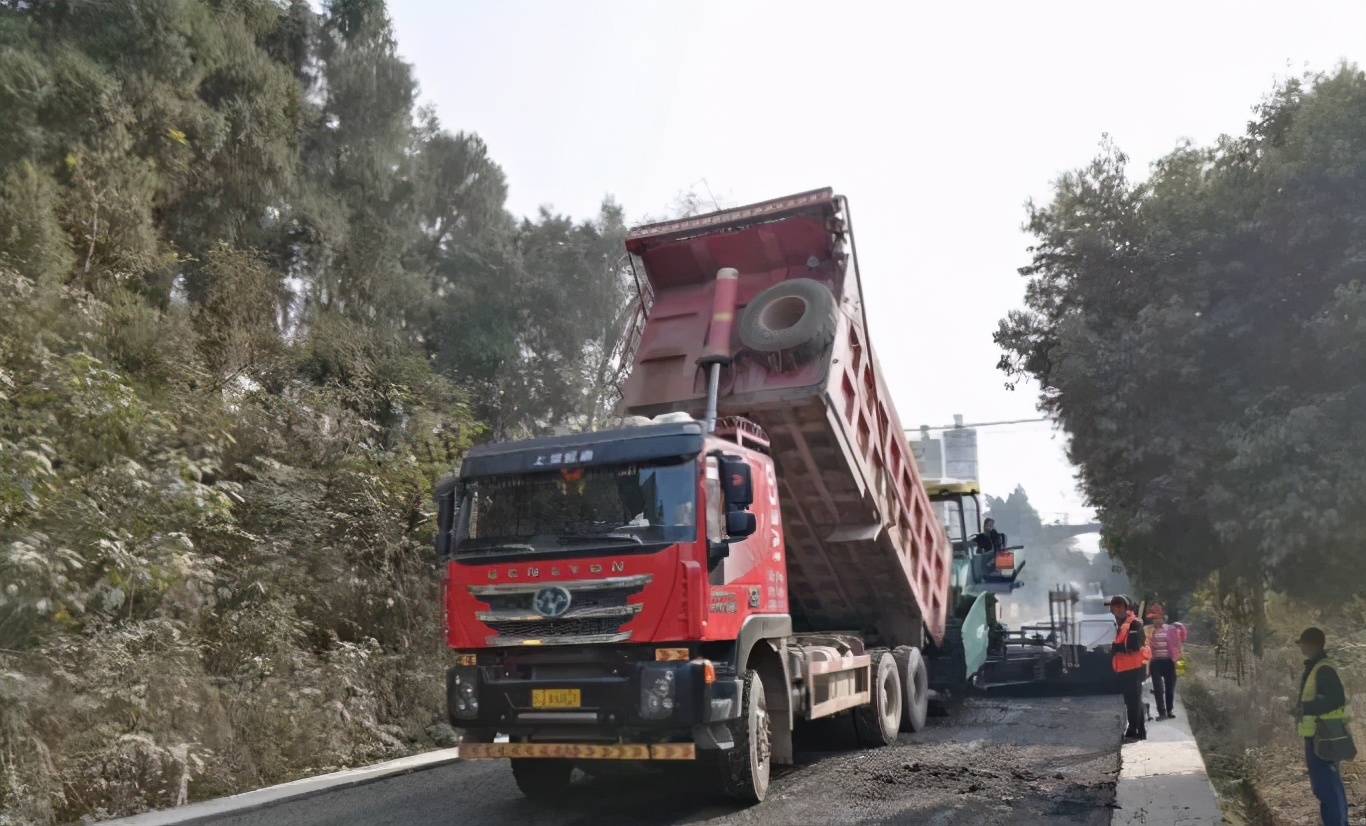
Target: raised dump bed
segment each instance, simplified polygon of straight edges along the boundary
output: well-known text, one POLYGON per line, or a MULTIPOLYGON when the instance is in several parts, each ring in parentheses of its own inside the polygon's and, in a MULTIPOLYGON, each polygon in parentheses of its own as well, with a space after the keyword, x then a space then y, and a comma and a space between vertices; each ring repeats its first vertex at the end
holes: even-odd
POLYGON ((721 363, 717 414, 754 421, 765 430, 777 470, 788 563, 790 609, 795 632, 851 631, 863 633, 872 644, 920 646, 945 633, 951 551, 933 512, 870 344, 847 202, 827 188, 737 209, 638 228, 627 239, 643 294, 632 353, 633 369, 623 387, 623 408, 644 417, 678 410, 705 417, 710 364, 721 363))

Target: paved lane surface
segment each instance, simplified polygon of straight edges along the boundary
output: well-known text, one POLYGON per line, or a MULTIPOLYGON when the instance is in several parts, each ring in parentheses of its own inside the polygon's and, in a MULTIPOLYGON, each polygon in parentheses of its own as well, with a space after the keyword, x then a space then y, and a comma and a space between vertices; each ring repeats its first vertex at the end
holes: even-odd
POLYGON ((745 810, 710 797, 693 767, 677 767, 665 775, 603 779, 587 778, 552 809, 536 806, 520 796, 505 761, 458 763, 239 814, 198 821, 215 826, 455 826, 466 824, 527 824, 531 826, 624 826, 697 823, 769 826, 884 823, 930 826, 1109 826, 1118 762, 1122 704, 1117 696, 1076 698, 974 699, 917 735, 903 735, 898 746, 870 751, 853 750, 848 724, 840 720, 807 734, 798 766, 777 770, 766 802, 745 810))

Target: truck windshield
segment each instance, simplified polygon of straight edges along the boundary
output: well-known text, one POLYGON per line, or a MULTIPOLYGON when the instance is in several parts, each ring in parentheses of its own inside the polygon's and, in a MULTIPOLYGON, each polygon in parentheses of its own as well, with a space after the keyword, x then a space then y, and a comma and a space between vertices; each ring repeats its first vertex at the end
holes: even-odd
POLYGON ((462 520, 455 551, 456 558, 547 553, 610 547, 617 551, 695 540, 697 533, 696 500, 697 471, 694 461, 562 469, 522 475, 468 479, 463 483, 462 509, 468 516, 462 520))
POLYGON ((957 497, 944 501, 934 503, 934 510, 947 532, 951 542, 957 551, 963 551, 966 547, 968 539, 978 532, 978 504, 975 497, 957 497))

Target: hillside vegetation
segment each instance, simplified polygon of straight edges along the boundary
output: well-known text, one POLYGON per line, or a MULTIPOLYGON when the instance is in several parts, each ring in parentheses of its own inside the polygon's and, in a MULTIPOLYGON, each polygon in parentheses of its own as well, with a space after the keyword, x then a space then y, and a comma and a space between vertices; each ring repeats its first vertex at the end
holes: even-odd
POLYGON ((401 60, 381 0, 333 0, 320 15, 303 0, 139 0, 128 2, 0 2, 0 597, 0 823, 42 823, 127 813, 291 778, 306 772, 399 754, 444 738, 438 579, 430 545, 430 488, 474 440, 597 420, 611 406, 627 283, 620 258, 623 212, 610 202, 588 223, 545 212, 528 222, 506 212, 504 176, 477 135, 450 132, 416 104, 413 70, 401 60))

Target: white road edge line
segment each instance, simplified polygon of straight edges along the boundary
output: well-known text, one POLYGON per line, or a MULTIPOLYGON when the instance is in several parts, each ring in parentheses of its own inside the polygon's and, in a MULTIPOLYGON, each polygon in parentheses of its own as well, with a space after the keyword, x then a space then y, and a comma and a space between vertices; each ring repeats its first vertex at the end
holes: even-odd
POLYGON ((434 751, 357 768, 302 779, 235 795, 169 809, 155 811, 120 819, 99 822, 105 826, 170 826, 208 817, 231 814, 294 798, 369 782, 459 761, 459 747, 434 751))

